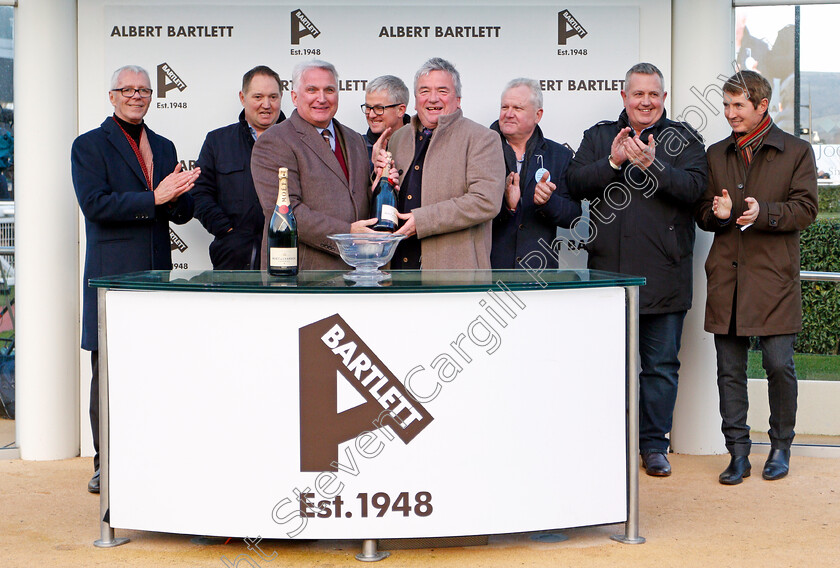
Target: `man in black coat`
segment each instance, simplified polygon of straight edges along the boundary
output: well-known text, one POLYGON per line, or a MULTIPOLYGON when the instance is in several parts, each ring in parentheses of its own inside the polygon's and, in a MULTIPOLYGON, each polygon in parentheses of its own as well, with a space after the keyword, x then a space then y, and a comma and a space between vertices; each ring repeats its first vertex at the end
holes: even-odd
POLYGON ((192 193, 195 200, 195 216, 215 238, 208 249, 214 270, 258 270, 261 263, 260 255, 264 216, 254 188, 250 165, 252 148, 256 139, 267 129, 285 118, 280 108, 281 98, 279 75, 267 66, 256 66, 244 75, 239 97, 243 108, 238 122, 208 133, 199 155, 198 164, 202 172, 192 193))
POLYGON ((558 268, 557 254, 550 254, 552 241, 556 238, 557 227, 568 228, 581 214, 580 202, 570 198, 565 178, 567 167, 572 159, 572 152, 564 146, 545 138, 538 124, 543 114, 543 97, 538 81, 520 77, 509 82, 503 91, 499 119, 490 128, 501 135, 506 168, 506 189, 501 209, 493 222, 493 236, 491 254, 491 266, 495 269, 512 269, 525 268, 536 272, 558 268))
POLYGON ((138 66, 126 66, 117 70, 112 77, 109 97, 115 111, 100 127, 79 136, 72 145, 71 158, 73 184, 80 208, 85 218, 86 244, 83 299, 82 348, 91 351, 92 374, 90 404, 90 416, 96 454, 94 460, 95 473, 87 489, 93 493, 99 493, 99 428, 98 315, 96 290, 88 286, 89 278, 147 270, 167 270, 172 268, 169 229, 170 221, 180 224, 188 222, 193 215, 193 200, 188 194, 200 172, 199 168, 181 173, 173 143, 153 132, 142 121, 150 105, 152 93, 148 73, 138 66))
POLYGON ((641 367, 640 381, 640 426, 639 445, 647 474, 657 476, 669 476, 672 470, 666 457, 677 391, 680 343, 684 317, 691 304, 694 234, 693 205, 705 191, 707 170, 702 138, 686 124, 667 120, 664 108, 665 97, 663 74, 651 63, 639 63, 628 70, 621 95, 625 106, 617 121, 603 121, 587 130, 568 171, 567 181, 573 198, 589 200, 590 234, 586 243, 589 268, 646 277, 646 284, 640 290, 639 338, 641 367))

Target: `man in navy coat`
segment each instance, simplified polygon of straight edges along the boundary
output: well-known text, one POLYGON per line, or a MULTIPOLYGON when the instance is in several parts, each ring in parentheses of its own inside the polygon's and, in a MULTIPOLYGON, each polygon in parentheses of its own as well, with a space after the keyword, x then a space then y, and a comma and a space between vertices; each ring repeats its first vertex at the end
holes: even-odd
POLYGON ((493 222, 493 237, 491 253, 491 266, 495 269, 555 269, 559 267, 558 257, 551 253, 558 226, 567 229, 582 215, 580 202, 571 198, 565 181, 566 169, 572 158, 572 151, 545 137, 538 125, 543 113, 543 96, 538 82, 532 79, 518 78, 507 83, 502 95, 499 120, 489 127, 502 137, 507 176, 505 194, 501 209, 493 222))
POLYGON ((142 121, 150 105, 152 91, 148 73, 138 66, 126 66, 117 70, 112 77, 109 98, 115 112, 97 128, 80 136, 74 141, 71 152, 72 174, 75 192, 85 220, 86 235, 81 348, 91 351, 92 374, 90 404, 90 417, 96 455, 94 461, 95 473, 88 486, 89 491, 99 493, 98 315, 96 291, 88 286, 89 278, 153 269, 171 270, 169 221, 182 224, 192 219, 193 201, 186 193, 192 187, 201 170, 182 172, 172 142, 152 132, 142 121))
POLYGON ((264 223, 264 215, 255 190, 250 167, 252 149, 257 138, 271 126, 284 120, 285 116, 280 109, 281 99, 280 78, 270 67, 260 65, 245 73, 239 98, 243 107, 238 122, 209 132, 199 154, 198 164, 202 171, 191 194, 195 201, 195 216, 215 238, 208 249, 214 270, 259 270, 261 265, 260 253, 264 223))

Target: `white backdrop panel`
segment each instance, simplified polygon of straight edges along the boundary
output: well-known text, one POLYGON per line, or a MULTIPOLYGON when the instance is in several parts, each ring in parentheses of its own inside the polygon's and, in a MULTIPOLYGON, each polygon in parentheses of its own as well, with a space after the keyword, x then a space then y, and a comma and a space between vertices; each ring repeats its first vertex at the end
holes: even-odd
MULTIPOLYGON (((655 12, 658 19, 669 14, 668 2, 636 2, 607 6, 594 3, 585 5, 453 4, 435 7, 413 2, 394 3, 389 6, 277 2, 266 5, 178 4, 159 5, 100 2, 99 13, 89 20, 80 19, 80 57, 94 62, 100 52, 103 65, 80 65, 80 92, 80 132, 96 127, 112 110, 105 95, 111 70, 132 61, 149 69, 156 92, 147 118, 150 127, 173 140, 186 167, 194 164, 207 131, 234 122, 241 108, 237 96, 243 72, 259 63, 269 65, 291 84, 291 70, 296 63, 316 57, 335 63, 340 75, 340 104, 337 118, 362 133, 368 128, 358 107, 364 100, 364 82, 382 74, 397 74, 411 87, 416 69, 429 57, 442 56, 454 62, 463 76, 462 108, 467 116, 487 126, 497 118, 499 99, 504 83, 517 76, 533 77, 543 83, 546 113, 541 124, 547 136, 576 149, 584 129, 605 118, 615 119, 621 107, 619 92, 626 70, 646 52, 656 55, 656 61, 666 72, 670 65, 670 27, 644 37, 641 33, 640 11, 655 12), (293 12, 300 9, 318 32, 292 43, 293 12), (559 13, 568 11, 581 26, 582 33, 562 40, 558 35, 570 25, 559 13), (420 28, 422 37, 389 37, 409 28, 420 28), (164 64, 175 74, 158 82, 158 67, 164 64), (105 86, 95 96, 89 84, 105 86), (446 37, 450 33, 485 37, 446 37), (165 90, 174 81, 184 87, 165 90)), ((196 221, 174 230, 188 248, 172 252, 179 268, 202 269, 210 267, 207 249, 211 238, 196 221)), ((281 105, 288 116, 294 108, 288 95, 281 105)))
MULTIPOLYGON (((256 0, 243 4, 222 0, 171 0, 167 3, 141 0, 80 0, 78 12, 79 64, 79 133, 95 128, 113 111, 107 95, 111 73, 122 64, 139 64, 149 70, 156 93, 147 117, 150 128, 175 142, 179 158, 188 169, 195 161, 207 132, 235 121, 241 109, 238 98, 242 74, 257 64, 268 64, 289 82, 293 65, 315 55, 335 64, 343 81, 337 118, 362 133, 367 126, 358 107, 363 101, 363 82, 384 73, 399 75, 411 87, 416 68, 431 56, 445 56, 455 63, 464 78, 462 105, 467 116, 487 126, 497 118, 500 92, 507 80, 523 75, 544 82, 545 113, 541 125, 547 137, 577 149, 584 129, 603 119, 614 119, 622 108, 618 91, 610 90, 631 65, 643 59, 657 64, 670 82, 671 52, 671 4, 669 0, 594 0, 586 3, 558 4, 549 0, 533 0, 524 5, 507 0, 468 0, 432 4, 415 0, 303 2, 256 0), (433 37, 437 28, 498 27, 498 37, 468 38, 433 37), (320 34, 303 36, 298 44, 291 44, 292 12, 301 9, 320 34), (430 37, 404 38, 379 37, 383 27, 430 26, 430 37), (561 46, 559 13, 567 9, 587 33, 582 37, 573 35, 561 46), (167 63, 185 88, 169 90, 159 99, 158 66, 167 63), (197 37, 196 28, 217 26, 217 37, 197 37), (196 37, 178 37, 178 31, 193 26, 196 37), (569 90, 570 80, 578 87, 583 79, 586 90, 569 90), (596 81, 596 90, 589 90, 589 81, 596 81), (169 37, 169 25, 174 27, 175 37, 169 37), (149 25, 155 30, 151 35, 144 33, 149 25)), ((172 226, 181 243, 171 254, 177 268, 210 269, 208 250, 211 237, 195 219, 184 226, 172 226)), ((93 455, 87 421, 82 419, 83 455, 93 455)), ((88 372, 83 372, 80 412, 87 415, 88 372)), ((563 255, 570 267, 583 267, 583 256, 563 255)), ((286 116, 294 109, 287 93, 281 104, 286 116)), ((413 115, 413 96, 408 108, 413 115)))

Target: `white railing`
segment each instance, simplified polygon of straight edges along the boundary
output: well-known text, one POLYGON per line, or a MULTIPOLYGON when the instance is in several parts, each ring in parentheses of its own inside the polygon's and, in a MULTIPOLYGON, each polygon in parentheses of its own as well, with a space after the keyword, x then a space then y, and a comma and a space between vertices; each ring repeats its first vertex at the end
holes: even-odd
POLYGON ((14 253, 15 241, 15 211, 13 202, 2 202, 0 205, 0 267, 5 275, 8 284, 14 284, 14 275, 15 257, 14 253))

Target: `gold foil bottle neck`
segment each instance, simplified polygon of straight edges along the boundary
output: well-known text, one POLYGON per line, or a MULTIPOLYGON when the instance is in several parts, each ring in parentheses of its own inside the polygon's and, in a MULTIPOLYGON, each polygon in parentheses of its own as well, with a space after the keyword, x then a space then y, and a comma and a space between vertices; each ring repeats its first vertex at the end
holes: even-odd
POLYGON ((282 167, 278 169, 278 174, 279 182, 277 203, 278 207, 282 205, 291 206, 288 188, 288 168, 282 167))

